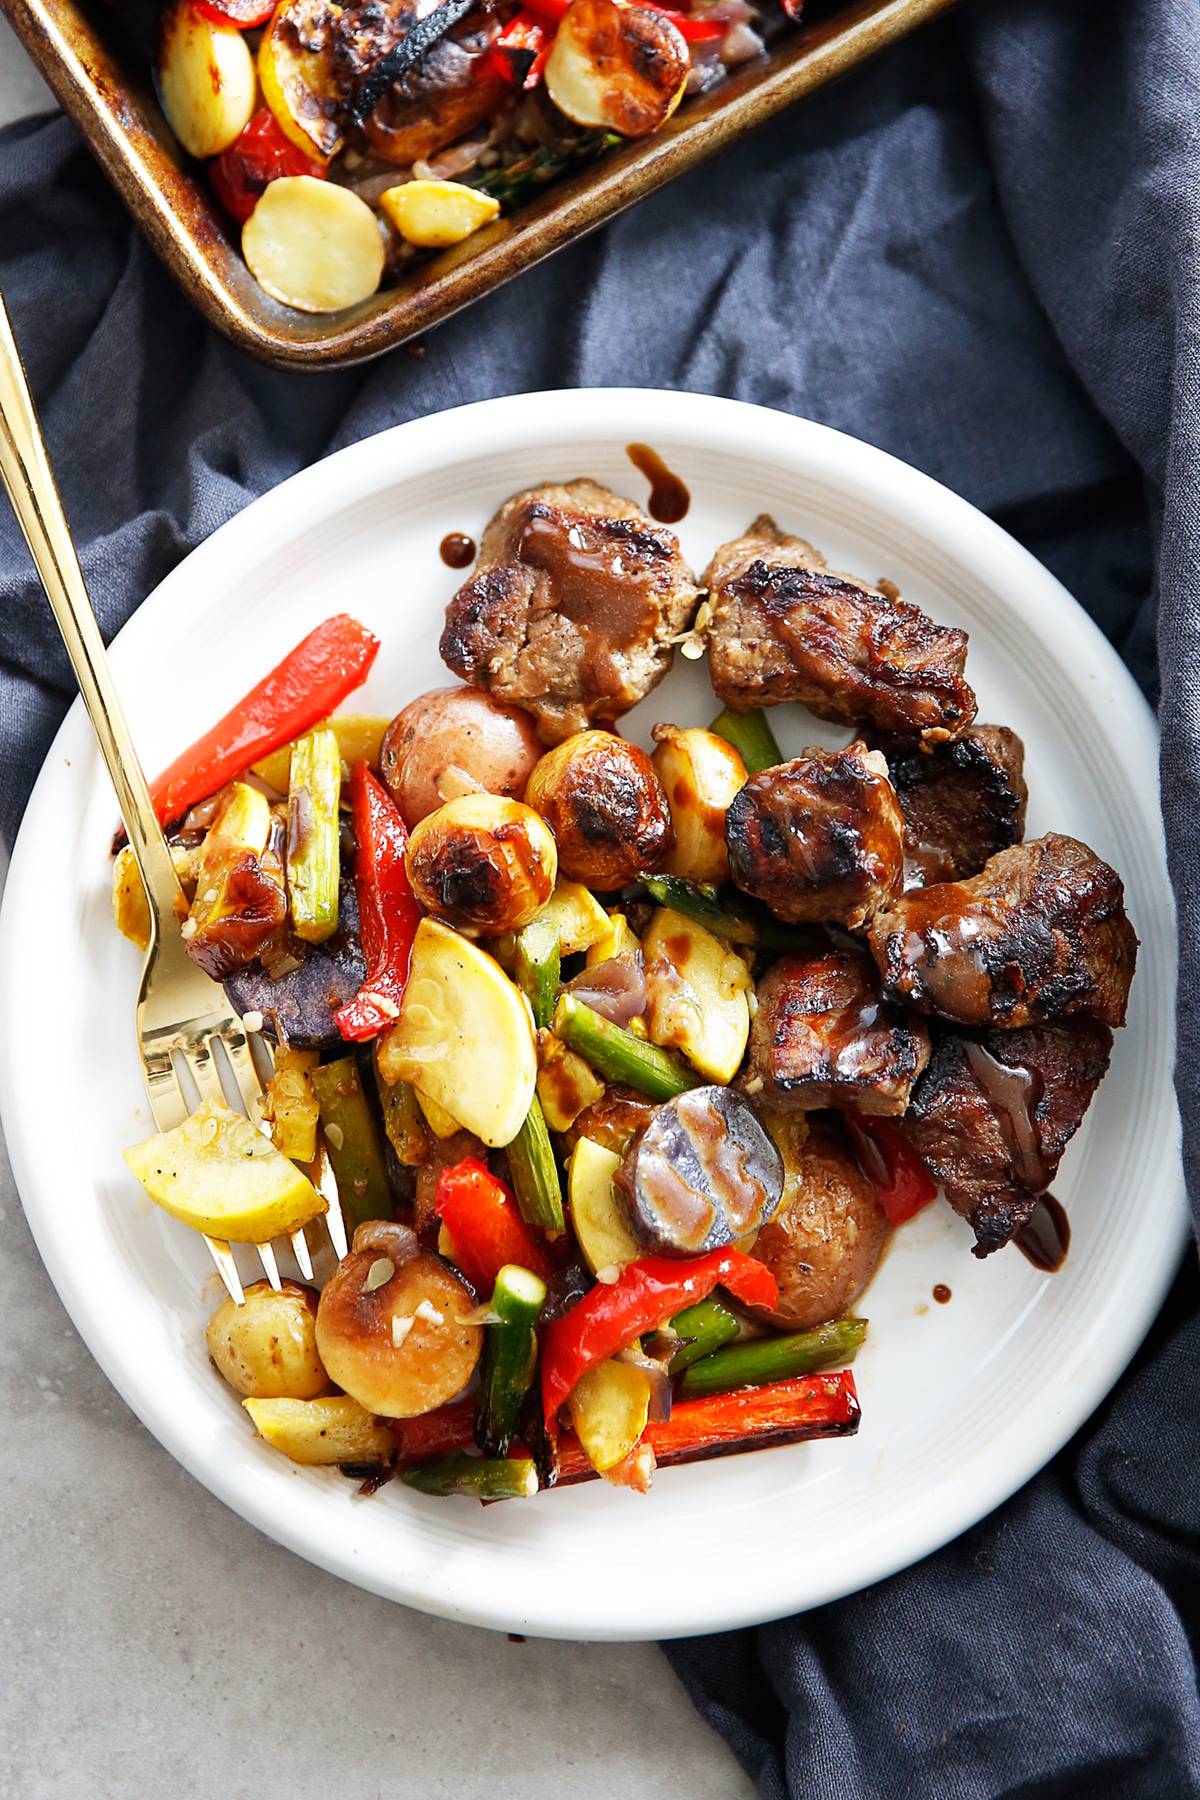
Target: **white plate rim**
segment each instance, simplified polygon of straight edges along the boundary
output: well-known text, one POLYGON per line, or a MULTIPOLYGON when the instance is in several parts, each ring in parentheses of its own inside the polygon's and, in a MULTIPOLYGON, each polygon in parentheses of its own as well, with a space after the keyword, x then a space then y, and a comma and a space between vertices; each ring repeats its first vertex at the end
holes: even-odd
MULTIPOLYGON (((795 1592, 735 1581, 720 1595, 681 1595, 645 1623, 630 1618, 624 1601, 578 1616, 567 1597, 488 1596, 365 1568, 334 1540, 278 1513, 255 1480, 234 1466, 212 1466, 158 1402, 154 1389, 122 1356, 118 1335, 70 1256, 69 1237, 42 1173, 34 1128, 21 1107, 31 1060, 18 1006, 6 1008, 0 1027, 0 1106, 16 1182, 40 1253, 64 1304, 92 1353, 137 1416, 185 1467, 243 1517, 315 1564, 382 1595, 455 1620, 541 1635, 592 1639, 678 1636, 742 1626, 824 1603, 885 1578, 940 1547, 986 1515, 1036 1474, 1100 1404, 1135 1352, 1161 1305, 1188 1238, 1188 1216, 1181 1168, 1172 1213, 1166 1197, 1150 1256, 1141 1261, 1138 1284, 1083 1380, 1004 1438, 1013 1460, 933 1497, 927 1511, 876 1546, 875 1554, 848 1571, 833 1557, 795 1592)), ((1122 753, 1142 768, 1142 788, 1156 800, 1156 727, 1148 706, 1115 651, 1053 576, 999 527, 940 484, 882 451, 823 425, 742 402, 676 391, 617 388, 555 391, 483 401, 400 425, 335 452, 252 503, 191 553, 139 607, 116 641, 117 658, 141 651, 185 584, 219 575, 244 538, 286 541, 291 518, 313 519, 336 510, 336 499, 411 471, 455 463, 467 443, 473 456, 554 441, 718 440, 729 454, 812 456, 826 471, 883 491, 941 543, 972 541, 1039 619, 1039 629, 1077 650, 1082 642, 1097 671, 1120 698, 1128 734, 1122 753)), ((46 831, 67 752, 90 741, 81 702, 76 701, 55 740, 32 794, 11 860, 0 923, 0 991, 17 994, 23 987, 18 919, 35 916, 38 838, 46 831)), ((1159 1109, 1174 1118, 1174 1093, 1156 1093, 1159 1109)))

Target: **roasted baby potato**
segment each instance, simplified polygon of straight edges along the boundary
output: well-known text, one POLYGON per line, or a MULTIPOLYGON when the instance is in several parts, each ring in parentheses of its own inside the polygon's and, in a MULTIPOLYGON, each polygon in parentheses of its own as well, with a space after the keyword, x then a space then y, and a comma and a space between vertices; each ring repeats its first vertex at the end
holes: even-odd
POLYGON ((278 1292, 263 1280, 246 1289, 241 1307, 228 1297, 214 1312, 206 1330, 206 1347, 220 1374, 243 1396, 308 1400, 324 1392, 331 1384, 316 1349, 315 1328, 317 1296, 313 1290, 286 1279, 278 1292))
POLYGON ((466 793, 480 790, 520 800, 542 749, 530 716, 518 707, 505 704, 478 688, 456 687, 429 691, 411 702, 396 716, 385 733, 380 754, 381 774, 411 831, 430 812, 466 793))
POLYGON ((380 207, 407 243, 429 248, 446 247, 461 242, 500 215, 499 201, 475 188, 450 180, 412 180, 385 191, 380 197, 380 207))
POLYGON ((532 808, 516 800, 485 793, 464 795, 425 817, 413 831, 406 850, 406 866, 413 891, 423 908, 464 930, 492 935, 522 929, 546 904, 553 892, 559 864, 555 841, 543 819, 532 808))
POLYGON ((530 775, 525 800, 540 813, 555 834, 561 870, 569 877, 601 892, 621 888, 642 870, 659 868, 674 843, 668 799, 649 757, 639 747, 612 733, 594 730, 576 734, 545 754, 530 775))
POLYGON ((461 1393, 474 1371, 482 1349, 483 1328, 463 1321, 475 1307, 471 1294, 441 1258, 419 1249, 415 1235, 405 1227, 375 1223, 358 1227, 352 1249, 320 1293, 315 1337, 320 1357, 333 1380, 371 1413, 388 1417, 412 1417, 431 1411, 461 1393))
POLYGON ((545 86, 552 102, 576 124, 609 130, 631 138, 647 135, 666 122, 682 98, 690 66, 689 48, 677 28, 658 12, 619 0, 574 0, 561 22, 545 68, 545 86))
POLYGON ((657 746, 652 759, 667 796, 676 843, 663 866, 667 872, 696 882, 722 883, 729 880, 729 864, 725 841, 725 816, 731 801, 747 780, 747 771, 740 753, 730 744, 709 730, 660 724, 652 731, 657 746))
POLYGON ((185 152, 200 159, 218 155, 236 140, 253 115, 257 94, 254 63, 242 32, 214 22, 183 0, 177 0, 164 11, 158 53, 158 82, 164 113, 185 152))
POLYGON ((365 300, 377 291, 383 272, 386 249, 376 217, 369 206, 349 189, 308 175, 280 177, 269 184, 242 230, 242 247, 246 262, 262 289, 282 303, 308 313, 324 314, 338 311, 365 300))
POLYGON ((377 1068, 385 1081, 405 1080, 460 1120, 462 1126, 490 1147, 503 1147, 513 1140, 527 1116, 535 1093, 537 1059, 533 1020, 528 1003, 492 957, 449 928, 432 919, 423 919, 417 931, 400 1017, 380 1044, 377 1068))
POLYGON ((889 1238, 889 1225, 873 1186, 861 1172, 840 1138, 824 1128, 793 1131, 792 1122, 772 1117, 775 1140, 784 1157, 784 1195, 774 1219, 760 1231, 751 1253, 770 1268, 779 1283, 780 1297, 777 1312, 758 1315, 770 1323, 789 1330, 806 1330, 846 1314, 874 1274, 889 1238))
POLYGON ((376 1464, 384 1462, 396 1445, 395 1437, 352 1397, 339 1394, 304 1400, 289 1398, 247 1398, 242 1403, 263 1440, 298 1464, 313 1466, 376 1464))
POLYGON ((335 7, 327 0, 281 0, 262 38, 258 55, 258 73, 264 100, 287 138, 299 149, 318 162, 327 163, 341 147, 342 135, 338 121, 339 105, 333 61, 335 7))

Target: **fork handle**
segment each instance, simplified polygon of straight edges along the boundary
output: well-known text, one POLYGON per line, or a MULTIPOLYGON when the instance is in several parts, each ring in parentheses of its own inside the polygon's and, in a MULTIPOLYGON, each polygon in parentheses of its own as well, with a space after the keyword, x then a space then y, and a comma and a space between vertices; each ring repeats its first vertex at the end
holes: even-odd
POLYGON ((114 686, 102 637, 91 605, 4 302, 0 294, 0 479, 7 491, 63 637, 112 782, 149 899, 155 939, 162 919, 170 919, 181 889, 114 686))

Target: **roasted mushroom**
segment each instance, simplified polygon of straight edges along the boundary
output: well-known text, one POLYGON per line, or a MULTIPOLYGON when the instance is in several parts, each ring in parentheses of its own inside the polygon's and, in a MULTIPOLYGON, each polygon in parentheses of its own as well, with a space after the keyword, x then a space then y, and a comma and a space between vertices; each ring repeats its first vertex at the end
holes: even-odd
POLYGON ((653 688, 671 665, 673 641, 690 626, 700 595, 673 534, 647 517, 635 504, 586 479, 562 485, 546 484, 514 495, 501 507, 484 532, 475 572, 449 603, 440 648, 443 659, 456 674, 532 712, 544 741, 554 744, 592 723, 611 724, 653 688))
POLYGON ((539 813, 521 802, 489 794, 472 794, 453 801, 426 816, 412 833, 404 859, 414 895, 426 910, 464 930, 492 935, 521 929, 545 905, 554 889, 558 860, 554 839, 539 813))
POLYGON ((461 1392, 472 1375, 482 1350, 482 1327, 466 1321, 475 1304, 466 1287, 439 1256, 419 1250, 414 1234, 404 1227, 371 1222, 356 1229, 352 1248, 321 1292, 315 1335, 320 1358, 332 1380, 369 1412, 386 1417, 413 1417, 433 1410, 461 1392))
POLYGON ((658 868, 674 842, 668 799, 649 757, 637 746, 608 732, 590 731, 573 736, 543 756, 531 774, 526 791, 527 803, 540 813, 555 835, 562 874, 603 892, 620 888, 644 870, 658 868))
POLYGON ((776 1311, 760 1315, 766 1322, 791 1330, 806 1330, 845 1314, 872 1278, 889 1239, 890 1227, 874 1188, 860 1170, 839 1135, 824 1126, 814 1125, 807 1134, 788 1135, 789 1120, 776 1134, 783 1153, 785 1173, 783 1200, 774 1218, 760 1233, 751 1253, 769 1267, 779 1283, 780 1297, 776 1311))
POLYGON ((746 892, 763 901, 780 918, 794 922, 829 921, 856 928, 901 890, 903 876, 902 817, 883 757, 857 742, 835 753, 812 748, 793 760, 761 772, 749 780, 731 803, 726 818, 726 841, 733 880, 746 892))
POLYGON ((963 677, 968 638, 961 630, 939 626, 896 594, 829 571, 821 554, 805 540, 782 533, 769 515, 758 517, 744 536, 719 548, 702 580, 714 609, 709 630, 711 681, 724 704, 736 711, 796 700, 820 717, 856 725, 869 720, 881 730, 918 736, 930 743, 955 735, 973 720, 976 698, 963 677))
POLYGON ((1068 1015, 1092 1016, 1114 1027, 1123 1024, 1139 943, 1125 912, 1123 883, 1113 869, 1077 839, 1052 834, 994 855, 978 875, 965 881, 911 890, 875 916, 869 941, 882 975, 885 997, 972 1026, 994 1025, 1009 1029, 1068 1015))

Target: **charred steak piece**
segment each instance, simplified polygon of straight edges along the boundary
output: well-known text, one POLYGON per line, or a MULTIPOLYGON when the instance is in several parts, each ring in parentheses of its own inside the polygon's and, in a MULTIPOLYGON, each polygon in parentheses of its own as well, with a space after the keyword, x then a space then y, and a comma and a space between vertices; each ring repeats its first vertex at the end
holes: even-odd
POLYGON ((977 724, 956 739, 925 752, 911 739, 880 738, 875 743, 887 759, 891 779, 904 814, 906 886, 926 886, 975 875, 993 855, 1021 841, 1024 831, 1027 791, 1023 775, 1024 748, 1019 737, 1006 727, 977 724))
POLYGON ((546 484, 511 497, 485 529, 475 572, 449 603, 439 650, 454 673, 532 712, 544 741, 556 743, 593 723, 611 724, 659 683, 672 662, 672 641, 691 625, 700 595, 673 534, 650 520, 636 505, 591 481, 579 480, 563 485, 546 484))
POLYGON ((1104 1023, 1081 1018, 1009 1031, 989 1030, 976 1039, 945 1028, 935 1029, 931 1059, 916 1087, 900 1130, 944 1188, 952 1207, 971 1223, 976 1235, 975 1255, 984 1257, 1008 1242, 1032 1216, 1038 1196, 1053 1179, 1066 1146, 1078 1128, 1109 1061, 1113 1035, 1104 1023))
POLYGON ((1123 1025, 1138 941, 1124 910, 1124 886, 1115 871, 1078 840, 1055 833, 996 854, 973 879, 910 890, 873 919, 869 941, 882 975, 885 997, 969 1025, 1014 1029, 1070 1014, 1094 1017, 1113 1027, 1123 1025))
POLYGON ((796 1112, 846 1105, 866 1114, 903 1114, 914 1084, 929 1059, 929 1038, 924 1025, 881 1000, 875 965, 863 950, 831 948, 826 954, 780 958, 757 985, 757 1008, 749 1040, 749 1089, 768 1107, 796 1112))
POLYGON ((841 751, 807 750, 799 757, 756 774, 736 795, 726 814, 725 835, 732 876, 739 888, 765 902, 779 918, 793 922, 832 921, 856 928, 901 891, 903 874, 902 815, 882 757, 857 741, 841 751))
POLYGON ((917 608, 893 594, 829 570, 821 554, 803 539, 781 533, 771 518, 765 514, 752 523, 746 535, 719 548, 703 578, 713 610, 709 633, 711 674, 715 691, 727 707, 738 710, 796 700, 820 717, 855 725, 868 720, 881 730, 934 742, 954 736, 975 718, 976 698, 963 676, 967 647, 966 633, 936 624, 917 608))

